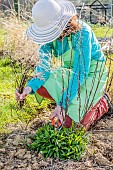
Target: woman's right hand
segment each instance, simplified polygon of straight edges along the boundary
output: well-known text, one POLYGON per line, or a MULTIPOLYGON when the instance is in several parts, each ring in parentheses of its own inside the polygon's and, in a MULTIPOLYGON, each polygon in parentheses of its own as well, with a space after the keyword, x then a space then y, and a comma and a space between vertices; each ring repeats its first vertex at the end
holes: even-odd
POLYGON ((32 91, 32 88, 28 86, 26 87, 25 87, 22 94, 21 95, 18 91, 18 89, 16 89, 15 93, 15 97, 17 101, 21 101, 25 100, 26 96, 32 91))

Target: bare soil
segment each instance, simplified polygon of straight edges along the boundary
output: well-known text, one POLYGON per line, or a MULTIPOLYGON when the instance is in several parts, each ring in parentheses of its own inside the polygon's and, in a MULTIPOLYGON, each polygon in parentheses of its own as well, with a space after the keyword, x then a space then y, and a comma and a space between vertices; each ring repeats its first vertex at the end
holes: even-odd
POLYGON ((65 160, 67 161, 60 161, 57 159, 53 159, 49 158, 45 160, 41 154, 37 154, 37 153, 33 151, 29 151, 25 145, 31 142, 30 138, 30 135, 35 133, 35 128, 36 128, 43 124, 40 121, 40 123, 36 121, 32 126, 32 128, 29 127, 29 129, 24 131, 19 129, 16 130, 7 135, 2 133, 0 141, 0 170, 113 170, 113 114, 112 114, 104 116, 101 120, 100 119, 92 129, 87 133, 90 133, 92 137, 91 138, 91 142, 89 143, 87 152, 86 152, 81 161, 65 160))

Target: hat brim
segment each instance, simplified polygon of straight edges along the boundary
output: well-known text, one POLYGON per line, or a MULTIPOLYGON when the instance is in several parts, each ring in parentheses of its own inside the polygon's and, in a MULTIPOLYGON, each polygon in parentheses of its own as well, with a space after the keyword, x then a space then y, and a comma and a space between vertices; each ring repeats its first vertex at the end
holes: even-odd
POLYGON ((35 43, 40 44, 44 44, 49 43, 53 41, 59 37, 67 24, 72 17, 72 16, 76 15, 76 11, 75 7, 71 2, 67 1, 61 1, 57 0, 58 3, 61 7, 62 11, 62 15, 58 20, 56 23, 53 23, 48 26, 48 27, 41 29, 35 24, 37 23, 33 23, 26 31, 26 33, 27 37, 32 39, 35 43))

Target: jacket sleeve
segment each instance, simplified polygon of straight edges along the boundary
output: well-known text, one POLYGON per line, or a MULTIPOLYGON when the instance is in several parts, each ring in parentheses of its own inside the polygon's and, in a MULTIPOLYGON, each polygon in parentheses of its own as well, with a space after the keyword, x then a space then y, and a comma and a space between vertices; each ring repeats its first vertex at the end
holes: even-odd
POLYGON ((41 47, 38 52, 39 57, 40 61, 40 64, 37 66, 36 67, 34 73, 34 77, 36 78, 32 78, 27 84, 28 87, 29 85, 32 89, 32 93, 35 93, 37 89, 39 89, 45 82, 48 78, 50 74, 51 60, 51 55, 52 57, 51 52, 51 44, 47 44, 42 46, 41 47))
POLYGON ((88 74, 90 66, 91 56, 91 33, 89 31, 85 31, 85 32, 80 33, 78 40, 75 37, 74 45, 75 43, 74 52, 74 67, 72 71, 72 76, 69 82, 68 88, 64 92, 62 96, 58 105, 62 106, 64 109, 72 102, 73 98, 77 95, 79 87, 83 84, 88 74))

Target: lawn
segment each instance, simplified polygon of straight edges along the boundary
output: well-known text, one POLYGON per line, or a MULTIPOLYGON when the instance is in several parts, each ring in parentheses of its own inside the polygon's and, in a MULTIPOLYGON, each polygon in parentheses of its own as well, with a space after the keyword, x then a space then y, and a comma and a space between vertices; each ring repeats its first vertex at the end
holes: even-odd
POLYGON ((12 123, 14 126, 18 123, 23 126, 24 129, 30 121, 39 114, 40 111, 39 110, 43 109, 43 110, 47 108, 47 106, 50 102, 48 100, 44 100, 40 106, 36 101, 35 96, 33 95, 28 96, 26 102, 26 107, 22 107, 24 108, 20 110, 18 105, 15 99, 15 80, 15 76, 10 65, 11 64, 9 59, 7 58, 3 58, 5 59, 0 59, 0 133, 3 132, 8 132, 8 128, 12 123))
POLYGON ((104 37, 102 38, 107 37, 111 37, 112 34, 113 36, 113 27, 107 26, 93 25, 91 25, 92 28, 97 38, 98 37, 104 37))

